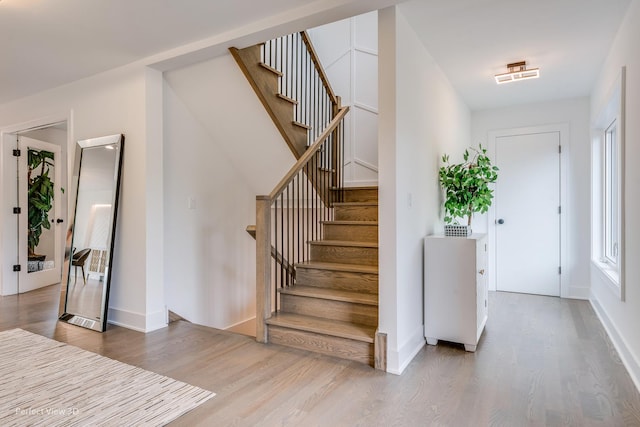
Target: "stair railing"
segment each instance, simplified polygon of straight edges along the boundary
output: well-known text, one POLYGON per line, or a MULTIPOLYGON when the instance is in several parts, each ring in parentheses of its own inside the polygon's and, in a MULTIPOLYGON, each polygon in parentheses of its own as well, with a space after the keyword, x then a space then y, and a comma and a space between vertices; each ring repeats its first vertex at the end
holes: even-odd
POLYGON ((270 194, 256 197, 256 324, 256 339, 262 343, 268 340, 265 320, 278 310, 279 301, 277 289, 293 286, 295 271, 287 267, 309 260, 310 241, 323 239, 322 222, 334 219, 333 203, 342 201, 343 175, 344 147, 344 118, 350 107, 341 107, 324 129, 270 194))
POLYGON ((271 40, 262 44, 261 54, 263 63, 279 71, 282 75, 279 81, 279 90, 280 94, 296 102, 293 121, 309 130, 307 145, 311 145, 326 128, 328 124, 335 116, 340 106, 340 101, 333 91, 326 74, 320 63, 316 52, 307 33, 303 31, 271 40))

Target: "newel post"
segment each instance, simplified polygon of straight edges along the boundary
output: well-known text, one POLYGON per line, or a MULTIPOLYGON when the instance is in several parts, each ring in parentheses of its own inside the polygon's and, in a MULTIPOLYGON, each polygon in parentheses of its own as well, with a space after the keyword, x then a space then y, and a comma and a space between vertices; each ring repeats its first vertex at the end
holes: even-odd
POLYGON ((271 200, 268 196, 257 196, 256 199, 256 341, 265 343, 268 342, 267 330, 265 320, 271 317, 271 309, 272 305, 271 294, 271 200))
MULTIPOLYGON (((331 186, 337 188, 341 186, 339 173, 341 169, 339 164, 341 155, 340 154, 342 141, 340 140, 342 136, 340 130, 340 126, 337 126, 332 134, 331 143, 331 159, 332 179, 331 186)), ((332 105, 332 119, 338 115, 341 107, 341 97, 337 97, 337 102, 332 105)))

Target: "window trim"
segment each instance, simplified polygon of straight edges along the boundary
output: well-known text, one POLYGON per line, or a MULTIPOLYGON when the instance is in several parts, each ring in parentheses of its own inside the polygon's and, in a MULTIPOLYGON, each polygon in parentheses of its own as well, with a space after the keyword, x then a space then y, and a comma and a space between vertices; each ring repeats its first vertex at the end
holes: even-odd
POLYGON ((592 150, 592 219, 591 251, 592 263, 610 289, 621 301, 625 300, 625 183, 625 101, 626 67, 622 67, 614 85, 605 100, 606 102, 593 123, 592 130, 593 145, 592 150), (606 142, 608 131, 614 126, 616 137, 616 156, 615 160, 617 185, 617 258, 612 260, 609 256, 607 225, 610 225, 607 212, 609 196, 607 193, 609 181, 607 177, 607 151, 606 142))
POLYGON ((603 143, 602 160, 603 164, 602 175, 603 184, 602 207, 603 211, 602 220, 602 258, 603 262, 610 265, 612 269, 617 271, 619 267, 620 217, 620 173, 619 136, 617 128, 618 122, 616 116, 603 132, 603 143), (610 240, 615 236, 614 243, 610 240), (612 214, 612 210, 616 211, 612 214), (611 229, 615 227, 615 231, 611 229))

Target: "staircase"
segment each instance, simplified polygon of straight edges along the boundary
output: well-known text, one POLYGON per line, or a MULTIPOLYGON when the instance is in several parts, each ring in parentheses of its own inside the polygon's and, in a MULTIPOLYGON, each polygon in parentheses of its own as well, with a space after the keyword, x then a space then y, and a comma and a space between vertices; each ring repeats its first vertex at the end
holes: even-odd
POLYGON ((324 239, 311 242, 310 260, 295 265, 296 275, 294 286, 279 289, 280 311, 267 320, 269 342, 362 362, 373 366, 375 353, 374 344, 378 320, 378 251, 377 188, 345 188, 345 202, 334 204, 335 220, 323 222, 324 239))
POLYGON ((230 48, 231 53, 298 161, 270 194, 256 198, 256 225, 246 229, 256 240, 256 340, 278 344, 365 363, 380 369, 386 369, 386 335, 378 333, 378 191, 376 187, 345 188, 343 174, 344 131, 343 120, 350 108, 341 106, 339 97, 335 95, 306 33, 300 32, 243 49, 230 48))
POLYGON ((298 158, 306 151, 308 136, 308 126, 293 120, 294 108, 299 102, 280 93, 279 82, 283 75, 283 73, 263 62, 261 52, 261 44, 243 49, 231 48, 230 51, 268 113, 294 155, 298 158))

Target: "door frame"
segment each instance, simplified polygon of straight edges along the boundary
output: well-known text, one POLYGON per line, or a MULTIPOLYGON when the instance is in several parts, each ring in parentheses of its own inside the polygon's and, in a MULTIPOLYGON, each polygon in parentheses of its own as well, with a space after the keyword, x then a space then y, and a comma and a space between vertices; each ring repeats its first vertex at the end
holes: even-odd
MULTIPOLYGON (((496 159, 496 140, 501 137, 518 136, 530 134, 558 132, 562 150, 560 156, 560 202, 561 206, 560 223, 560 265, 562 270, 560 277, 560 298, 570 298, 570 270, 567 265, 568 255, 568 234, 567 219, 571 213, 571 208, 567 196, 570 149, 570 123, 551 124, 494 130, 488 132, 487 151, 491 159, 496 159)), ((496 214, 495 203, 491 203, 487 215, 488 244, 491 249, 488 254, 489 276, 489 290, 496 291, 497 287, 497 275, 496 234, 497 228, 495 222, 497 218, 496 214)), ((498 171, 498 181, 501 175, 498 171)))
MULTIPOLYGON (((73 122, 73 111, 70 110, 3 127, 0 130, 0 167, 4 166, 7 161, 16 160, 12 157, 7 158, 5 147, 5 136, 54 125, 61 122, 67 122, 67 138, 66 145, 61 147, 61 157, 64 161, 61 172, 61 181, 67 189, 69 179, 68 166, 73 164, 74 151, 68 149, 74 145, 73 122)), ((2 229, 7 216, 14 216, 8 209, 3 209, 0 219, 0 259, 3 263, 8 253, 15 252, 18 242, 8 242, 6 234, 2 229)), ((0 295, 12 295, 17 293, 17 273, 12 272, 5 272, 3 267, 0 277, 0 295)), ((69 225, 68 220, 69 213, 68 198, 66 194, 62 196, 66 203, 62 203, 61 210, 61 217, 65 219, 66 229, 69 225)), ((12 200, 8 200, 8 196, 3 193, 4 189, 0 185, 0 206, 16 203, 12 200)), ((61 253, 64 254, 65 239, 63 234, 61 241, 61 253)), ((68 273, 62 264, 62 282, 68 273)))

